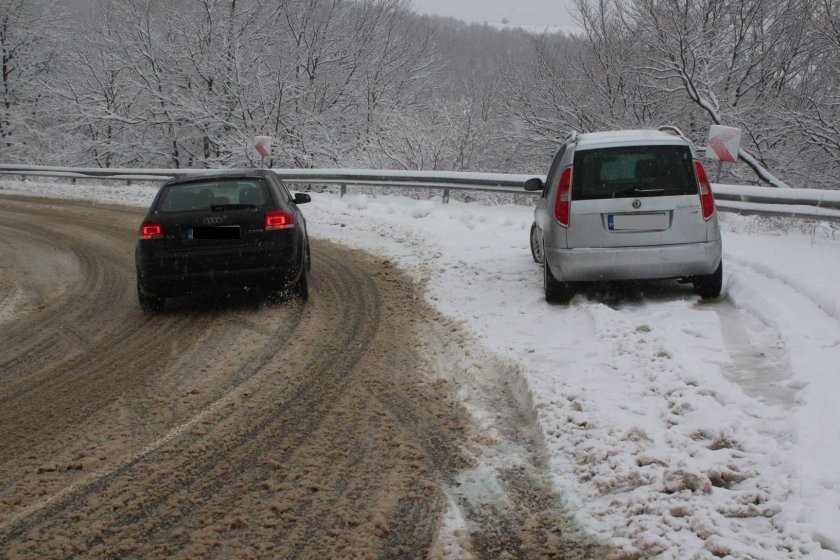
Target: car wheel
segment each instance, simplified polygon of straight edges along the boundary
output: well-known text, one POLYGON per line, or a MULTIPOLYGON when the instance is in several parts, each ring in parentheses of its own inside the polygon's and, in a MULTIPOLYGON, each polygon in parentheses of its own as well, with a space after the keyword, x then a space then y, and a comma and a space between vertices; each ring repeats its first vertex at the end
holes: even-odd
POLYGON ((293 293, 296 298, 303 302, 307 301, 309 297, 308 280, 308 269, 305 265, 301 271, 300 277, 293 288, 293 293))
POLYGON ((309 256, 309 248, 307 247, 300 268, 300 275, 297 281, 292 288, 292 292, 293 296, 303 302, 307 301, 309 296, 308 281, 308 272, 311 268, 311 260, 309 256))
POLYGON ((722 289, 722 262, 712 274, 695 277, 693 283, 695 291, 703 298, 715 298, 719 297, 722 289))
POLYGON ((141 288, 139 282, 137 287, 139 304, 143 312, 149 314, 155 314, 161 312, 165 306, 165 298, 157 295, 144 293, 141 288))
POLYGON ((533 223, 530 232, 530 246, 533 259, 537 263, 544 263, 544 256, 543 256, 537 229, 536 223, 533 223))
POLYGON ((567 303, 571 298, 573 294, 569 283, 558 281, 553 275, 547 262, 544 265, 544 289, 546 302, 551 303, 567 303))

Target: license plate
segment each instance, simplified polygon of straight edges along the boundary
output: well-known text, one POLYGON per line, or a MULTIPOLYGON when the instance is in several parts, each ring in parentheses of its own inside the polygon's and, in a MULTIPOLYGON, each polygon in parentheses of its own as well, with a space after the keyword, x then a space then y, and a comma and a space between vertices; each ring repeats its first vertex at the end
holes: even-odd
POLYGON ((197 227, 188 229, 187 234, 188 240, 226 240, 241 239, 241 233, 240 226, 236 225, 234 226, 197 227))
POLYGON ((667 229, 668 225, 668 215, 665 213, 652 213, 648 214, 630 214, 608 215, 608 229, 614 231, 659 231, 667 229))

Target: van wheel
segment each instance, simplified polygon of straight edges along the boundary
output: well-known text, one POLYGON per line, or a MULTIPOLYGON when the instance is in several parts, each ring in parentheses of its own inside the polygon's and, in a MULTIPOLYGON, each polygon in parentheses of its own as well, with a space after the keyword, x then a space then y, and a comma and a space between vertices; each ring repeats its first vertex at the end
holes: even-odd
POLYGON ((567 303, 571 298, 573 294, 569 283, 559 281, 553 276, 547 262, 544 265, 544 284, 545 300, 549 303, 567 303))
POLYGON ((722 289, 722 262, 712 274, 699 276, 694 278, 693 283, 695 291, 704 299, 711 298, 715 298, 719 297, 722 289))
POLYGON ((533 259, 536 263, 540 263, 540 264, 544 262, 544 256, 543 256, 537 229, 536 223, 533 223, 531 227, 530 234, 530 246, 533 259))

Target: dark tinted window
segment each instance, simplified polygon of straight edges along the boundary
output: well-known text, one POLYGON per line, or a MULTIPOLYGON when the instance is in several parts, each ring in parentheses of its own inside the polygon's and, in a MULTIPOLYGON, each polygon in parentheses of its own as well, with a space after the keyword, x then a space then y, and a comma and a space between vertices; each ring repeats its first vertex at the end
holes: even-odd
POLYGON ((573 172, 572 198, 576 200, 696 194, 698 190, 693 168, 693 162, 690 149, 680 146, 640 146, 580 151, 575 154, 573 172))
POLYGON ((290 193, 286 184, 275 175, 271 177, 276 188, 276 190, 280 192, 281 198, 283 200, 292 200, 293 198, 290 193))
POLYGON ((266 186, 261 179, 224 179, 193 182, 184 184, 176 184, 165 187, 158 203, 157 210, 161 212, 176 212, 209 210, 214 206, 239 205, 247 207, 262 207, 270 200, 266 186))

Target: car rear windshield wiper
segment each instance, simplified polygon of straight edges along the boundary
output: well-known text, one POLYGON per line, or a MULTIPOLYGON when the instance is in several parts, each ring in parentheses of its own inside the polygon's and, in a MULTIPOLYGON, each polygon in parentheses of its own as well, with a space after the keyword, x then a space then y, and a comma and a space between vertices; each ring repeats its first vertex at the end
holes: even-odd
POLYGON ((211 206, 211 210, 214 211, 232 210, 239 209, 244 209, 255 208, 258 206, 254 204, 215 204, 211 206))
POLYGON ((628 197, 637 191, 634 189, 627 189, 623 190, 619 190, 613 191, 607 196, 595 197, 598 198, 624 198, 628 197))

